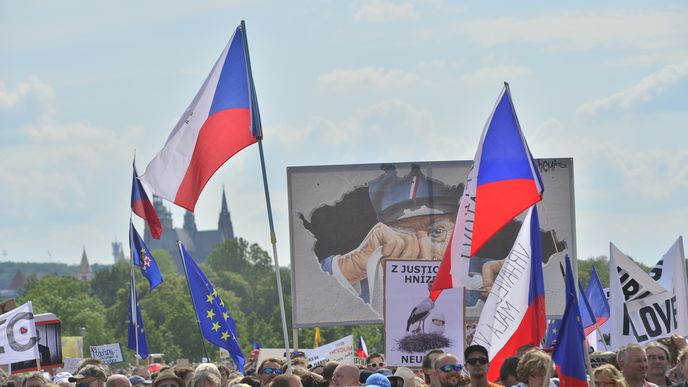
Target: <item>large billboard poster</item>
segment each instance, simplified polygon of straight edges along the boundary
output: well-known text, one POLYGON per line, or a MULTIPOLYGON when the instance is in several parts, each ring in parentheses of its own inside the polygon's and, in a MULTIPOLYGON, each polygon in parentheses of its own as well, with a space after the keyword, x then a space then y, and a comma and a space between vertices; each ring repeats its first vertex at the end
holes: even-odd
POLYGON ((433 304, 429 299, 429 294, 441 261, 413 260, 385 260, 384 269, 385 297, 385 347, 386 363, 391 366, 421 367, 424 355, 430 350, 439 348, 446 352, 454 354, 459 358, 459 362, 463 363, 464 336, 463 301, 463 292, 461 288, 444 290, 433 304))
MULTIPOLYGON (((438 162, 398 163, 294 167, 287 168, 290 219, 293 319, 295 327, 304 327, 382 322, 384 292, 382 262, 387 259, 441 260, 453 228, 460 196, 472 161, 444 161, 438 162)), ((557 317, 563 313, 564 303, 561 263, 566 253, 575 258, 575 233, 573 183, 573 160, 569 158, 537 160, 545 190, 543 201, 538 204, 542 236, 544 269, 548 316, 557 317)), ((466 284, 466 316, 477 318, 503 260, 508 255, 520 227, 520 221, 518 217, 502 229, 472 258, 468 276, 476 281, 466 284)))

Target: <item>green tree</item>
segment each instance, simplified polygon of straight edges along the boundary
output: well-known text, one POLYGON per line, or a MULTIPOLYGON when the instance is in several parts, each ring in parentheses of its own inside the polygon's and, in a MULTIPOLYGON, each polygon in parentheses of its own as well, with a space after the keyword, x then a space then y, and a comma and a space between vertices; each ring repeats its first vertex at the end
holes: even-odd
POLYGON ((177 274, 177 267, 171 255, 167 250, 163 249, 156 249, 151 251, 151 256, 152 254, 163 276, 166 275, 177 274))
POLYGON ((115 303, 118 290, 124 286, 128 286, 131 266, 129 261, 121 261, 100 271, 95 274, 94 278, 90 283, 92 294, 98 298, 106 308, 111 306, 115 303))

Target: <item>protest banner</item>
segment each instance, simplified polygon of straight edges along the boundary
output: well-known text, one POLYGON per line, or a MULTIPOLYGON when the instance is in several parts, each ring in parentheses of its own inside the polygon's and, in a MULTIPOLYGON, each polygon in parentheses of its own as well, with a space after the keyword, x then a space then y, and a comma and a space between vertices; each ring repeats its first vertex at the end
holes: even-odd
POLYGON ((626 311, 631 322, 633 333, 639 343, 656 340, 663 337, 667 337, 678 332, 678 326, 676 296, 666 291, 658 294, 649 295, 645 297, 626 302, 626 311))
MULTIPOLYGON (((50 313, 39 314, 34 316, 36 330, 38 349, 40 357, 40 365, 41 369, 45 370, 62 367, 62 357, 61 322, 54 313, 50 313)), ((12 364, 12 374, 37 370, 38 365, 35 359, 12 364)))
MULTIPOLYGON (((290 221, 293 316, 294 327, 308 327, 383 322, 383 288, 380 262, 386 259, 408 258, 412 259, 441 260, 455 221, 459 199, 472 161, 431 162, 295 167, 287 168, 290 221), (392 241, 396 238, 416 239, 419 231, 427 233, 430 246, 422 251, 395 251, 392 241)), ((565 255, 576 257, 575 244, 573 182, 573 159, 536 159, 545 188, 543 200, 537 205, 542 214, 541 225, 545 283, 548 317, 559 318, 564 310, 564 289, 560 266, 565 255)), ((478 319, 487 294, 479 290, 498 275, 499 262, 509 254, 524 215, 522 214, 495 235, 471 260, 467 275, 472 281, 466 284, 466 317, 478 319), (485 265, 494 269, 482 270, 485 265)))
MULTIPOLYGON (((649 275, 666 290, 676 296, 675 304, 676 308, 676 319, 679 321, 688 321, 688 275, 686 271, 684 247, 682 237, 679 237, 658 262, 650 269, 649 275)), ((680 324, 676 333, 683 336, 688 336, 688 324, 680 324)))
MULTIPOLYGON (((33 313, 31 301, 18 307, 4 314, 0 315, 0 364, 9 364, 26 361, 39 358, 38 340, 36 336, 36 330, 35 319, 33 313)), ((12 368, 14 371, 14 364, 12 368)))
POLYGON ((439 261, 399 260, 386 260, 384 278, 385 288, 385 345, 386 363, 391 366, 421 367, 424 355, 430 350, 437 348, 456 355, 463 363, 464 334, 463 323, 463 288, 445 289, 434 303, 426 302, 440 263, 439 261))
MULTIPOLYGON (((303 352, 308 359, 308 367, 311 368, 324 364, 330 361, 336 361, 345 364, 354 364, 354 353, 353 336, 350 335, 337 340, 314 349, 300 349, 293 352, 303 352)), ((256 366, 260 365, 265 359, 272 358, 286 360, 285 351, 283 348, 261 348, 257 359, 256 366)))
POLYGON ((107 344, 89 347, 91 355, 91 357, 101 360, 105 364, 111 364, 120 362, 124 361, 120 345, 119 343, 115 343, 111 344, 107 344))

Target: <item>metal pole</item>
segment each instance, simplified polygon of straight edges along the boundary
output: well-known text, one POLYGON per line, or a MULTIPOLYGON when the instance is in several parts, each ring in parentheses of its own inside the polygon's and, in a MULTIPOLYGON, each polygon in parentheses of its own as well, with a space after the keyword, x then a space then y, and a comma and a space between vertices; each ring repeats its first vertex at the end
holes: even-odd
POLYGON ((198 318, 198 312, 195 305, 193 301, 193 295, 191 291, 189 282, 188 277, 187 269, 184 255, 182 251, 182 245, 181 241, 177 241, 178 246, 183 266, 187 285, 194 309, 196 315, 196 319, 205 355, 209 362, 209 357, 207 351, 199 319, 198 318))

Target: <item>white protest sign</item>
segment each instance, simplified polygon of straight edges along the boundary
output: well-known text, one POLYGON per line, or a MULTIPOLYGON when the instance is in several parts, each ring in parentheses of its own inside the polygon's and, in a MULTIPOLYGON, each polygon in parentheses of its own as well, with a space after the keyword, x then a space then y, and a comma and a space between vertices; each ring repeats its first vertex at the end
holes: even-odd
MULTIPOLYGON (((674 318, 667 315, 667 309, 661 305, 660 297, 670 298, 674 295, 668 291, 610 242, 610 293, 609 300, 610 310, 611 350, 616 350, 622 346, 631 343, 637 343, 641 344, 664 335, 656 337, 647 333, 656 332, 656 327, 647 332, 644 326, 635 326, 630 317, 628 308, 632 307, 637 320, 641 322, 640 308, 644 308, 647 319, 652 311, 646 307, 652 306, 653 302, 647 305, 634 302, 651 296, 660 296, 652 301, 658 301, 657 306, 664 314, 664 320, 674 318)), ((669 311, 673 315, 674 309, 670 306, 669 311)), ((655 315, 656 318, 661 319, 660 315, 655 315)), ((658 314, 657 309, 652 308, 658 314)))
POLYGON ((330 361, 336 361, 342 364, 347 364, 354 365, 353 335, 350 335, 317 348, 304 351, 308 359, 309 368, 324 364, 330 361))
POLYGON ((120 345, 118 342, 113 344, 108 344, 96 346, 90 346, 91 357, 101 360, 105 364, 110 364, 124 361, 120 345))
POLYGON ((0 315, 0 364, 9 364, 36 359, 39 357, 38 346, 35 323, 32 307, 32 303, 28 302, 4 314, 0 315))
POLYGON ((461 363, 464 346, 463 321, 463 288, 445 289, 433 304, 429 301, 429 294, 441 261, 403 260, 395 260, 387 259, 385 263, 385 343, 386 363, 392 366, 420 367, 424 356, 431 349, 438 348, 457 355, 461 363))
POLYGON ((678 331, 676 303, 676 296, 668 292, 648 296, 640 299, 629 301, 626 304, 627 312, 633 326, 635 335, 639 342, 658 339, 669 336, 678 331))
MULTIPOLYGON (((667 252, 649 272, 650 276, 664 288, 669 292, 676 296, 675 304, 676 308, 676 316, 678 321, 688 321, 688 276, 686 272, 685 257, 683 242, 682 237, 679 237, 667 252)), ((676 333, 683 336, 688 336, 688 324, 682 324, 676 333)))

